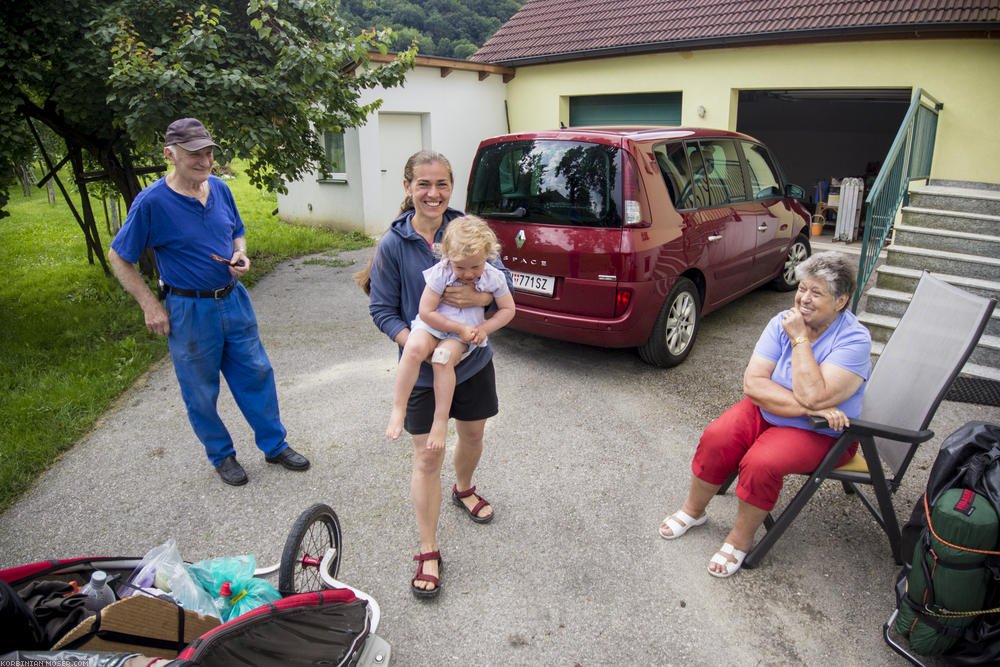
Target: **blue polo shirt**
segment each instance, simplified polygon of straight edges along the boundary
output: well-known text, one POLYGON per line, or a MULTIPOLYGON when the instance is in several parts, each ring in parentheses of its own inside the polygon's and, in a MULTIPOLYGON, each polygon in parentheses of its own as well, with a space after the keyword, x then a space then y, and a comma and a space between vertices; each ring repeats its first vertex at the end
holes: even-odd
MULTIPOLYGON (((871 372, 871 336, 867 328, 849 311, 843 311, 811 346, 814 357, 818 364, 830 363, 849 371, 867 380, 871 372)), ((768 323, 755 346, 754 353, 775 362, 776 366, 771 375, 771 380, 787 389, 792 390, 792 349, 791 342, 781 326, 781 322, 787 311, 782 311, 768 323)), ((761 408, 761 414, 767 422, 779 426, 788 426, 810 430, 808 416, 786 417, 775 415, 761 408)), ((861 413, 865 383, 862 383, 856 392, 837 407, 850 418, 858 417, 861 413)), ((817 429, 823 433, 836 437, 841 432, 830 429, 817 429)))
POLYGON ((233 240, 246 233, 229 187, 219 178, 211 175, 208 180, 209 192, 206 206, 197 199, 179 194, 166 185, 165 177, 159 179, 139 193, 129 210, 126 220, 110 245, 126 261, 136 263, 146 247, 153 248, 159 273, 164 283, 173 287, 196 290, 210 290, 224 287, 232 281, 227 265, 210 258, 212 253, 228 259, 233 255, 233 240))

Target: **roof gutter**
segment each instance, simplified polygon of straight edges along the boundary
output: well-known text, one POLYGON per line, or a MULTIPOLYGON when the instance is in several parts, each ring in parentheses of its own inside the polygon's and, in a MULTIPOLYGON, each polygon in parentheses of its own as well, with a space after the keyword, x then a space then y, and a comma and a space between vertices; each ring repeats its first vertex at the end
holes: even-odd
POLYGON ((707 38, 664 42, 653 42, 516 58, 480 61, 511 67, 607 57, 648 54, 655 52, 672 52, 749 45, 764 45, 810 41, 820 38, 825 41, 858 41, 864 39, 887 39, 965 37, 995 38, 1000 36, 1000 24, 991 23, 947 24, 926 24, 898 26, 875 26, 864 28, 854 27, 751 34, 738 34, 707 38))

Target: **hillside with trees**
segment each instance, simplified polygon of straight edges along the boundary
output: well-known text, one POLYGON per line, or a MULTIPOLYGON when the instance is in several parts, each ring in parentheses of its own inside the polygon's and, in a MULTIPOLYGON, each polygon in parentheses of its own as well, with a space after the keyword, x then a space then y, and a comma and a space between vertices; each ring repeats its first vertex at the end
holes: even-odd
POLYGON ((448 57, 467 59, 524 4, 524 0, 341 0, 339 13, 355 30, 391 28, 399 35, 394 44, 395 50, 405 50, 412 42, 416 42, 419 55, 448 57))

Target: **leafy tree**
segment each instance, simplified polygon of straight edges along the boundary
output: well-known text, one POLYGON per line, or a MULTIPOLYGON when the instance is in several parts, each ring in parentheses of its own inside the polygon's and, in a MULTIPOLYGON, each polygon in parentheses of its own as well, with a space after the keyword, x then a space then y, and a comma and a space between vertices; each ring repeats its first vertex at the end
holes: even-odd
POLYGON ((359 125, 381 103, 359 104, 363 90, 400 84, 415 52, 409 50, 389 64, 370 65, 369 49, 387 53, 393 34, 391 30, 355 32, 338 14, 338 0, 5 0, 0 13, 5 39, 0 41, 0 168, 22 160, 29 144, 27 121, 44 124, 65 141, 68 155, 89 154, 129 204, 141 188, 137 175, 143 163, 162 165, 162 132, 172 119, 189 116, 201 118, 222 148, 221 161, 237 156, 248 160, 250 181, 258 186, 281 191, 285 180, 295 180, 314 170, 329 171, 322 133, 359 125))
POLYGON ((478 50, 477 46, 466 39, 463 39, 453 44, 452 50, 454 57, 462 59, 467 59, 478 50))
POLYGON ((520 8, 523 3, 517 0, 503 0, 498 3, 494 3, 493 0, 483 0, 489 3, 493 7, 494 15, 503 23, 509 20, 520 8))
POLYGON ((414 28, 406 27, 401 27, 396 32, 396 40, 398 44, 405 45, 413 45, 421 53, 431 53, 435 52, 437 48, 433 39, 429 36, 414 28))
POLYGON ((425 15, 424 11, 419 7, 411 3, 404 0, 399 2, 392 10, 390 16, 392 23, 419 30, 423 28, 425 15))
MULTIPOLYGON (((445 56, 466 59, 523 5, 521 0, 344 0, 342 4, 343 15, 356 29, 376 27, 390 27, 403 35, 408 28, 418 30, 428 41, 421 40, 418 47, 421 54, 445 56)), ((410 44, 402 39, 399 43, 410 44)))

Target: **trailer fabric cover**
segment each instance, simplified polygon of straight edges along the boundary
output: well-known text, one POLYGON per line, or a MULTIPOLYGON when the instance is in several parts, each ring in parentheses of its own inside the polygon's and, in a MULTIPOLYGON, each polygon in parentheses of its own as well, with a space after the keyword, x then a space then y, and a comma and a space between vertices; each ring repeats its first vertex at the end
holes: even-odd
POLYGON ((191 643, 174 664, 190 667, 230 667, 237 664, 248 665, 282 664, 291 667, 299 665, 345 665, 350 663, 362 646, 370 631, 367 602, 356 598, 350 591, 332 590, 295 595, 258 608, 220 626, 191 643))

